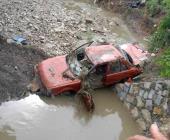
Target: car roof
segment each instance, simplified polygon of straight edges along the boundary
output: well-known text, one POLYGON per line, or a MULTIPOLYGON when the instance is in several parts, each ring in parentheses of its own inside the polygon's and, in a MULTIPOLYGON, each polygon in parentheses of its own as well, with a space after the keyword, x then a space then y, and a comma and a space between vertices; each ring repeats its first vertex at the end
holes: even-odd
POLYGON ((119 50, 115 47, 111 45, 101 45, 99 46, 91 46, 86 48, 85 51, 87 56, 94 65, 97 65, 102 64, 108 62, 114 61, 118 59, 119 58, 123 57, 123 56, 119 50))

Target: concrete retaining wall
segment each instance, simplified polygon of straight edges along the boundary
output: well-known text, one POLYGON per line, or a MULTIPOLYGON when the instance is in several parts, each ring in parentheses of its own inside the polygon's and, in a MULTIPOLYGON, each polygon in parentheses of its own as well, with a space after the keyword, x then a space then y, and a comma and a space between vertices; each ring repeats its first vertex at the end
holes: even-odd
POLYGON ((140 126, 142 130, 147 131, 150 126, 153 122, 155 122, 159 125, 161 125, 162 118, 167 117, 170 113, 170 101, 169 96, 170 98, 170 88, 169 81, 153 81, 155 82, 150 82, 130 83, 119 84, 115 85, 115 90, 118 96, 131 113, 133 117, 140 126))

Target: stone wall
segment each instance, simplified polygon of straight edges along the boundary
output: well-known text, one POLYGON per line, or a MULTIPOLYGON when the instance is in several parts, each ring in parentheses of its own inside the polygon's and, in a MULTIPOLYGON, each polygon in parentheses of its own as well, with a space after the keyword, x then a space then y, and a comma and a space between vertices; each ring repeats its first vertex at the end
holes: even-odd
POLYGON ((147 132, 151 124, 155 122, 160 126, 164 123, 161 122, 170 115, 170 101, 169 97, 170 89, 169 81, 156 81, 152 82, 147 82, 133 83, 129 83, 119 84, 115 85, 115 91, 120 99, 128 109, 131 113, 133 117, 140 126, 142 130, 147 132))

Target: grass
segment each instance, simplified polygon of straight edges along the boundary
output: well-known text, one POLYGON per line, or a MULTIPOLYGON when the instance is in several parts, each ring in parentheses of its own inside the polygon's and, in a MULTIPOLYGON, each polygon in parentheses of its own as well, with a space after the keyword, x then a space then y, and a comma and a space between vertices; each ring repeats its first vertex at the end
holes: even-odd
POLYGON ((149 46, 150 44, 150 50, 154 51, 157 50, 163 49, 164 50, 161 55, 157 60, 156 58, 156 65, 157 63, 160 67, 160 75, 164 77, 170 77, 170 0, 148 0, 149 4, 150 5, 151 5, 150 9, 152 15, 156 13, 152 13, 152 12, 156 12, 157 9, 159 5, 159 7, 164 7, 161 9, 165 10, 166 14, 164 18, 163 18, 155 32, 151 35, 150 41, 149 46), (156 6, 155 3, 160 4, 156 6))

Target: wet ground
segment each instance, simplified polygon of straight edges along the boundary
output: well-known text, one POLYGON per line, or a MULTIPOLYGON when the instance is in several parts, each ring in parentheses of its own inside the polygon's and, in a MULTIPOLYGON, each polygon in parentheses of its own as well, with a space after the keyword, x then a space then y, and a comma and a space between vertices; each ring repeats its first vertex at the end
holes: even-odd
POLYGON ((24 96, 24 95, 27 90, 27 86, 33 78, 34 76, 34 71, 33 69, 35 65, 41 61, 46 58, 45 54, 41 51, 30 47, 14 46, 13 45, 1 44, 1 40, 0 43, 0 104, 4 101, 14 99, 18 99, 22 97, 20 96, 24 96))
POLYGON ((122 103, 121 103, 110 89, 103 89, 95 91, 94 99, 96 104, 96 108, 94 114, 89 114, 81 108, 82 106, 75 101, 74 97, 64 96, 59 96, 53 99, 49 98, 41 98, 36 95, 31 95, 21 100, 17 101, 12 101, 4 103, 0 106, 0 140, 45 140, 49 139, 50 140, 54 139, 67 140, 104 140, 102 139, 111 140, 125 140, 129 136, 140 132, 137 125, 131 117, 128 111, 124 107, 122 103))

